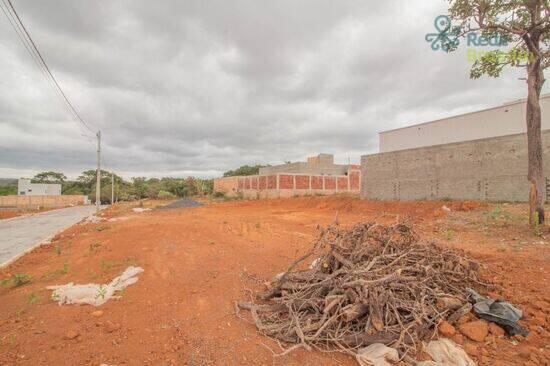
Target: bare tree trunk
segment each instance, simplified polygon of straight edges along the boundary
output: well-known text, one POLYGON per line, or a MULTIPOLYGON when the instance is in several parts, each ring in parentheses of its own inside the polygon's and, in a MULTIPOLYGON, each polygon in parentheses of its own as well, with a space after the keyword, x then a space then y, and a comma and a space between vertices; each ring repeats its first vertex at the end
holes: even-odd
POLYGON ((543 224, 545 220, 544 203, 544 178, 542 154, 541 121, 540 95, 544 81, 544 75, 540 64, 540 60, 535 60, 528 65, 528 76, 527 80, 528 86, 528 93, 526 115, 528 147, 528 179, 530 183, 530 201, 529 222, 531 227, 535 227, 538 224, 543 224))

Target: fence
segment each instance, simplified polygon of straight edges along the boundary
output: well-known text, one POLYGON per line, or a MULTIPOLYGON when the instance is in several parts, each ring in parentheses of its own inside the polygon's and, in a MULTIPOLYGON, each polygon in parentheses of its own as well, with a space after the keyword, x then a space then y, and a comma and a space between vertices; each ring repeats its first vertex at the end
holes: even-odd
POLYGON ((244 198, 271 198, 288 197, 310 195, 330 195, 340 193, 359 193, 361 184, 361 175, 360 170, 354 169, 350 169, 347 175, 315 175, 299 174, 281 173, 270 175, 259 175, 238 177, 220 178, 215 180, 214 185, 215 192, 222 192, 230 196, 243 195, 244 198))
POLYGON ((46 195, 42 196, 38 195, 34 196, 30 195, 11 195, 7 196, 0 196, 0 208, 28 209, 47 208, 55 208, 88 204, 88 197, 84 195, 46 195))

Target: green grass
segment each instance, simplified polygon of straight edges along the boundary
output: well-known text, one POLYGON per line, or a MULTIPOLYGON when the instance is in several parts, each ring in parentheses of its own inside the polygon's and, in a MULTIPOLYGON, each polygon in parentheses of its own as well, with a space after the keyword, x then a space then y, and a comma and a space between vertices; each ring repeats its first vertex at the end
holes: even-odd
POLYGON ((442 234, 443 234, 444 238, 448 241, 452 240, 454 238, 455 234, 454 230, 450 229, 446 229, 442 234))
POLYGON ((0 285, 3 287, 19 287, 31 282, 32 278, 33 277, 29 275, 24 273, 19 273, 21 274, 12 274, 9 278, 5 278, 1 280, 0 281, 0 285))
POLYGON ((62 268, 57 270, 56 273, 60 274, 58 275, 63 275, 68 273, 70 269, 69 266, 70 265, 66 262, 65 261, 62 268))
POLYGON ((37 301, 39 300, 39 296, 34 293, 35 292, 30 292, 27 296, 27 302, 31 305, 37 301))
POLYGON ((99 242, 95 241, 91 243, 90 242, 88 250, 90 254, 95 253, 97 253, 101 247, 101 244, 99 242))
POLYGON ((100 269, 103 271, 107 271, 111 269, 115 266, 115 261, 111 260, 101 260, 100 265, 100 269))
POLYGON ((56 278, 66 274, 69 273, 70 269, 70 267, 68 263, 66 261, 63 265, 63 267, 49 272, 42 276, 47 279, 56 278))
POLYGON ((101 260, 100 264, 100 268, 102 272, 105 272, 110 270, 114 268, 132 266, 137 266, 137 259, 128 257, 122 260, 101 260))
POLYGON ((10 348, 14 347, 16 343, 16 336, 15 334, 11 334, 7 337, 7 341, 10 348))

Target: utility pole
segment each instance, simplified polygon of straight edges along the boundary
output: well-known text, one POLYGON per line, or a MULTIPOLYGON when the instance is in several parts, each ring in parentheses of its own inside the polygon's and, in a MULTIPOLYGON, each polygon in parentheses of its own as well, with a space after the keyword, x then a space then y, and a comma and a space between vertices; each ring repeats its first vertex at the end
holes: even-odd
POLYGON ((111 205, 114 204, 114 172, 111 172, 111 179, 112 177, 111 182, 111 205))
POLYGON ((101 179, 101 168, 100 164, 101 158, 101 133, 99 130, 97 133, 97 161, 96 182, 96 207, 98 210, 101 203, 100 201, 101 179))

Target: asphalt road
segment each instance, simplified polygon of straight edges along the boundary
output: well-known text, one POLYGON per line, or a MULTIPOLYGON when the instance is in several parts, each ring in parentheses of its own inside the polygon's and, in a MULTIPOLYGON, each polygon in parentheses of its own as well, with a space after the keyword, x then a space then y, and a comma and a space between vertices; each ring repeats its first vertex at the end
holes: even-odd
POLYGON ((11 262, 15 259, 29 251, 39 244, 55 235, 57 233, 73 225, 94 213, 96 210, 95 206, 90 205, 88 206, 80 206, 53 210, 38 214, 4 220, 0 220, 0 268, 11 262))

